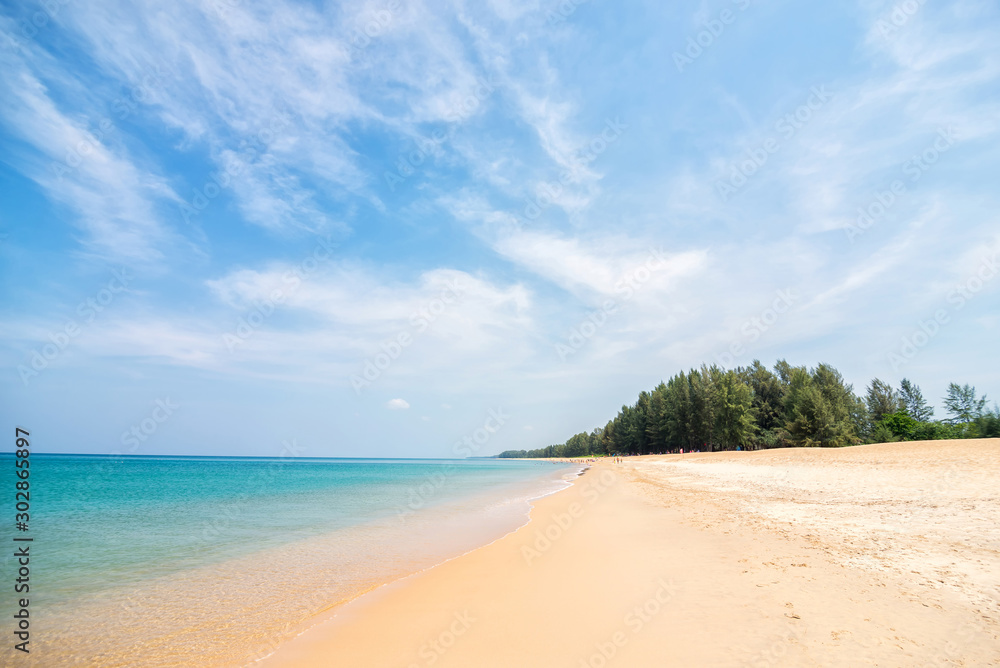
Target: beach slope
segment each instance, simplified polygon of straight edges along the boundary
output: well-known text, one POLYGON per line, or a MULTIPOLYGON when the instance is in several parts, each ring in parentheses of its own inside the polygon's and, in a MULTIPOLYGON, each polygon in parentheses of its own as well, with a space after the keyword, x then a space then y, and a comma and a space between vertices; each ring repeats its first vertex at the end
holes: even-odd
POLYGON ((597 463, 569 489, 537 501, 527 525, 495 543, 361 597, 285 645, 262 663, 266 666, 540 666, 942 666, 1000 666, 1000 439, 887 444, 838 449, 797 449, 630 458, 623 464, 597 463))

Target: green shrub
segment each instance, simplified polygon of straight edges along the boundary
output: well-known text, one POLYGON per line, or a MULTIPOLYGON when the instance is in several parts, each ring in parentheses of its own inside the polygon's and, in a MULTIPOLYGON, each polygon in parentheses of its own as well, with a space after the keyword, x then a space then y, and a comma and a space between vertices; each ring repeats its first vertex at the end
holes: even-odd
POLYGON ((891 414, 886 415, 878 425, 886 428, 893 435, 902 439, 911 439, 919 423, 904 410, 900 410, 891 414))
POLYGON ((895 442, 901 440, 884 422, 880 422, 872 432, 871 439, 873 443, 880 443, 895 442))

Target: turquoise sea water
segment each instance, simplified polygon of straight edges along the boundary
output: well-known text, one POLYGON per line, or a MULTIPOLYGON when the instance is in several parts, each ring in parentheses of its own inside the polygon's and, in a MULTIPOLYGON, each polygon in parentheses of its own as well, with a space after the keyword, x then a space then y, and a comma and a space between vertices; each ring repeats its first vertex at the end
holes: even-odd
MULTIPOLYGON (((231 645, 243 642, 238 635, 223 633, 237 617, 247 624, 246 638, 274 643, 281 634, 273 629, 304 619, 378 584, 429 566, 502 535, 524 521, 529 500, 561 488, 570 470, 545 463, 502 460, 381 460, 286 458, 282 459, 31 455, 31 531, 17 535, 32 537, 32 607, 38 618, 39 646, 61 665, 184 665, 172 655, 179 643, 202 642, 204 665, 246 665, 245 657, 233 655, 231 645), (112 612, 113 630, 96 620, 112 612)), ((13 456, 0 457, 0 475, 5 489, 14 489, 13 456)), ((12 582, 15 564, 5 562, 3 577, 12 582)))

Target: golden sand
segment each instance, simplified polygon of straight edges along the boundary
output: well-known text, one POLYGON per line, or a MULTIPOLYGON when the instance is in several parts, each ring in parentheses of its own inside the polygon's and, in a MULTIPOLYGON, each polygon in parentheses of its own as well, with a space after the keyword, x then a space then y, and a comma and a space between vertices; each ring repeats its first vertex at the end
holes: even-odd
POLYGON ((628 458, 623 464, 599 462, 567 490, 537 501, 528 524, 497 542, 356 599, 278 650, 263 666, 441 667, 768 666, 1000 666, 1000 439, 981 440, 870 445, 843 449, 801 449, 628 458))

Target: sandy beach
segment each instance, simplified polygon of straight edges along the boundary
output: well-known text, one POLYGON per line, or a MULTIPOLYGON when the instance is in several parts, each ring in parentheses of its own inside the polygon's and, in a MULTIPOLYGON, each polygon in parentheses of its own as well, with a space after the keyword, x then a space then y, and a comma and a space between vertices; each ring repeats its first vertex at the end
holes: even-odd
POLYGON ((258 666, 454 667, 568 666, 979 666, 1000 664, 1000 439, 867 445, 841 449, 800 449, 657 456, 596 463, 568 489, 536 501, 528 524, 494 543, 360 597, 327 615, 258 666))

